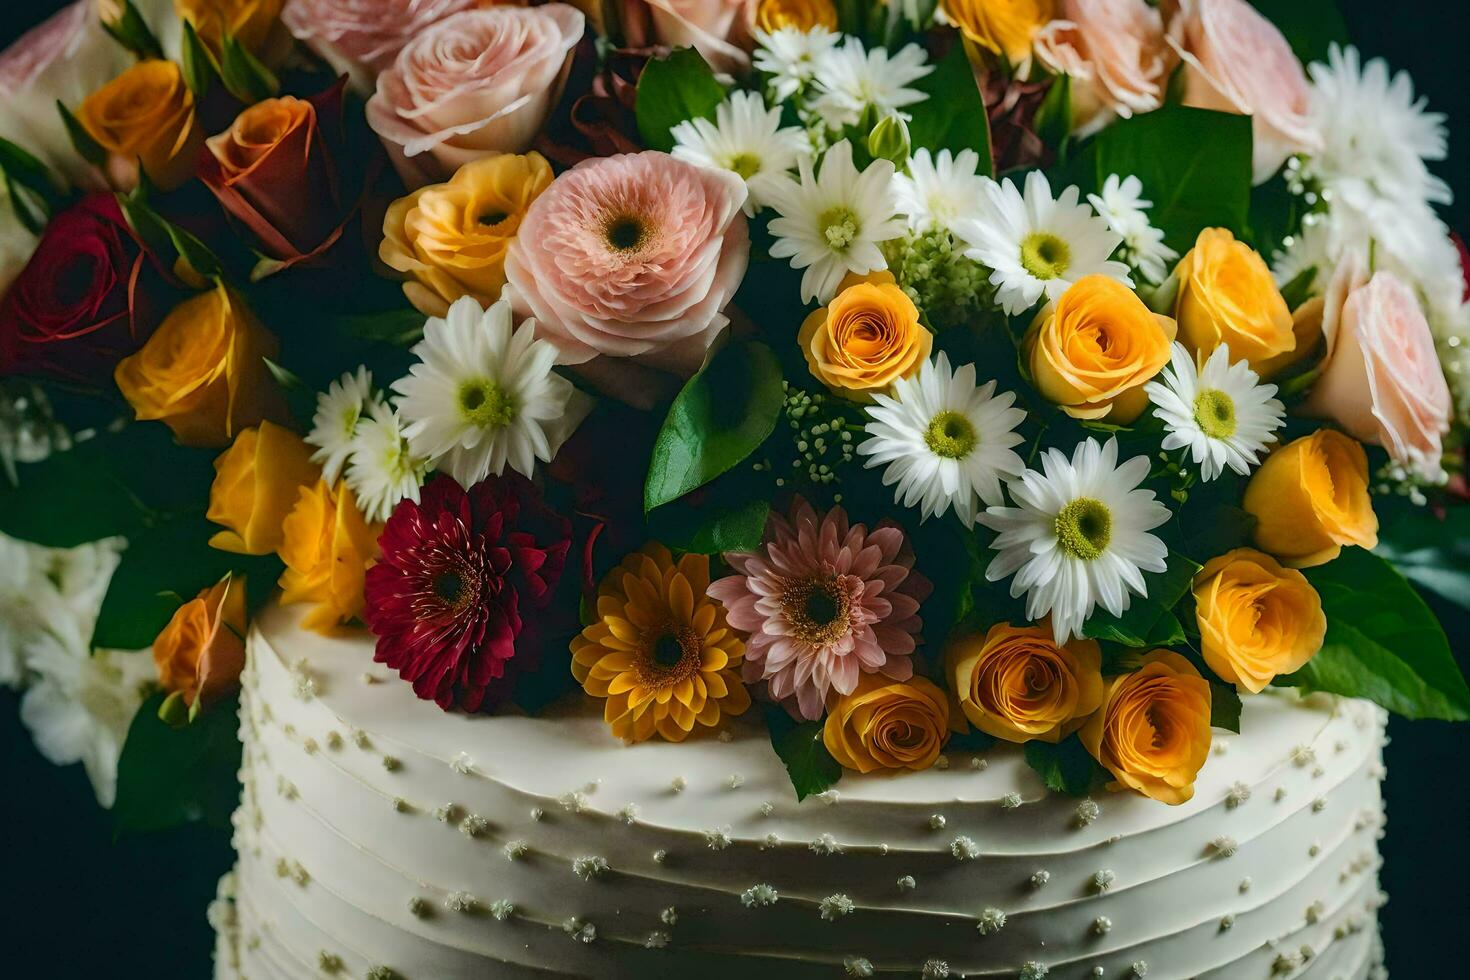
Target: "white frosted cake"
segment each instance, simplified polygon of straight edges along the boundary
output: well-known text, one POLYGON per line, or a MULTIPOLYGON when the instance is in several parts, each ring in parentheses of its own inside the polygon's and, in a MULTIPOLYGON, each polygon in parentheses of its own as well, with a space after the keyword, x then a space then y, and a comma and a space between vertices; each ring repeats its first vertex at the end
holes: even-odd
POLYGON ((898 777, 847 775, 835 791, 799 803, 760 723, 737 718, 716 738, 626 746, 609 735, 596 704, 578 697, 538 718, 443 713, 373 661, 370 635, 325 638, 302 630, 295 610, 273 607, 259 617, 251 639, 241 712, 244 797, 236 819, 239 862, 216 903, 218 980, 289 978, 716 977, 1218 977, 1361 978, 1377 972, 1383 713, 1367 702, 1282 696, 1247 698, 1242 736, 1218 735, 1192 801, 1173 808, 1126 792, 1079 800, 1047 792, 1013 747, 947 755, 938 768, 898 777))

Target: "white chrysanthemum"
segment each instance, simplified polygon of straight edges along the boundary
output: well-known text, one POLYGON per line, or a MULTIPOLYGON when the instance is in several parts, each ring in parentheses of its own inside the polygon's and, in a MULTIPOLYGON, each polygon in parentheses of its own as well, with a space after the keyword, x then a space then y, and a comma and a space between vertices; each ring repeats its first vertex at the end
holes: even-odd
POLYGON ((1139 178, 1133 175, 1121 178, 1114 173, 1106 178, 1100 194, 1089 194, 1088 200, 1097 213, 1122 240, 1119 256, 1146 280, 1155 284, 1163 282, 1168 274, 1168 264, 1179 258, 1179 253, 1164 243, 1164 232, 1150 224, 1148 213, 1154 202, 1143 198, 1143 186, 1139 178))
POLYGON ((860 173, 854 165, 851 146, 845 139, 827 150, 815 175, 810 160, 804 157, 799 162, 800 182, 787 175, 774 175, 763 189, 768 202, 781 214, 769 223, 769 231, 776 239, 769 252, 773 258, 790 258, 792 267, 806 270, 801 283, 802 301, 829 302, 847 271, 860 274, 886 268, 886 262, 878 244, 904 234, 904 223, 897 217, 892 184, 894 167, 888 160, 876 160, 860 173))
POLYGON ((781 106, 768 109, 759 93, 736 92, 716 108, 715 121, 699 118, 678 123, 670 132, 675 142, 673 157, 702 166, 734 172, 746 182, 748 193, 745 209, 751 215, 766 204, 760 185, 772 175, 788 173, 811 148, 805 131, 797 127, 781 127, 781 106))
POLYGON ((864 428, 870 437, 856 451, 867 456, 866 467, 885 466, 883 485, 895 485, 895 499, 905 507, 919 506, 922 521, 945 513, 952 506, 964 525, 972 527, 982 504, 998 505, 1003 502, 1001 478, 1015 478, 1025 469, 1022 459, 1012 448, 1024 440, 1015 430, 1025 418, 1025 412, 1014 406, 1014 392, 996 393, 994 379, 977 388, 975 365, 966 364, 953 371, 945 353, 940 353, 935 361, 926 361, 915 376, 894 382, 891 395, 875 394, 875 404, 865 409, 871 420, 864 428))
POLYGON ((962 217, 972 213, 985 193, 986 179, 978 175, 980 157, 974 150, 966 149, 954 155, 946 148, 934 155, 926 148, 919 148, 908 162, 908 173, 896 173, 894 179, 895 194, 898 210, 906 216, 909 228, 918 233, 934 230, 954 231, 955 223, 962 217))
POLYGON ((1170 512, 1150 490, 1138 488, 1151 469, 1146 455, 1117 464, 1118 444, 1112 438, 1103 446, 1091 437, 1078 444, 1070 460, 1056 448, 1042 454, 1042 471, 1027 470, 1007 487, 1018 507, 991 506, 977 520, 998 533, 990 545, 998 553, 986 570, 986 580, 996 581, 1013 576, 1009 593, 1014 597, 1027 596, 1026 618, 1036 622, 1049 615, 1057 643, 1079 634, 1084 623, 1098 605, 1116 616, 1128 610, 1132 594, 1148 596, 1142 572, 1162 572, 1166 569, 1167 547, 1151 530, 1169 521, 1170 512))
POLYGON ((382 400, 373 387, 372 376, 366 367, 361 366, 330 384, 327 391, 318 394, 312 429, 305 438, 306 443, 318 447, 310 459, 321 465, 323 479, 330 484, 335 485, 352 452, 359 422, 367 413, 370 406, 382 400))
POLYGON ((842 35, 820 26, 816 26, 804 32, 793 27, 782 27, 772 33, 757 29, 752 33, 757 44, 753 61, 755 67, 769 76, 769 84, 775 102, 784 102, 801 90, 815 75, 817 60, 826 52, 836 47, 842 35))
POLYGON ((399 411, 407 424, 403 432, 414 455, 426 458, 468 489, 491 474, 501 475, 507 466, 530 477, 537 459, 548 463, 590 409, 590 400, 552 370, 557 348, 535 337, 535 320, 528 320, 513 330, 510 302, 503 298, 484 311, 472 297, 462 297, 451 306, 445 317, 427 320, 424 339, 411 350, 420 361, 393 385, 399 411))
POLYGON ((1339 223, 1331 220, 1330 213, 1316 214, 1313 221, 1304 222, 1299 233, 1283 240, 1280 248, 1272 257, 1271 269, 1278 286, 1284 287, 1304 274, 1311 272, 1311 276, 1307 283, 1308 295, 1318 295, 1323 292, 1337 262, 1343 254, 1342 244, 1339 240, 1339 223))
POLYGON ((390 406, 380 402, 369 406, 368 415, 359 422, 346 475, 347 483, 366 519, 371 522, 386 521, 400 501, 408 499, 418 502, 420 488, 428 472, 428 460, 413 453, 404 432, 405 426, 401 415, 390 406))
POLYGON ((870 106, 880 115, 895 114, 907 120, 908 115, 899 110, 927 98, 926 93, 907 86, 934 71, 923 48, 911 42, 892 56, 883 46, 866 49, 860 39, 849 36, 842 46, 825 50, 816 60, 814 84, 817 95, 811 106, 832 129, 839 130, 859 122, 870 106))
POLYGON ((1055 200, 1046 177, 1039 170, 1027 174, 1024 193, 1008 178, 1000 184, 986 178, 986 194, 976 208, 977 216, 960 220, 955 231, 969 247, 965 254, 993 270, 989 281, 997 287, 997 300, 1008 315, 1016 315, 1035 305, 1041 298, 1056 299, 1076 280, 1090 274, 1104 274, 1132 287, 1127 265, 1109 258, 1123 239, 1081 201, 1078 188, 1069 186, 1055 200))
POLYGON ((1284 404, 1274 397, 1278 386, 1259 383, 1259 377, 1244 360, 1231 364, 1227 345, 1219 345, 1200 369, 1186 347, 1175 342, 1170 363, 1156 380, 1145 385, 1145 390, 1169 432, 1161 443, 1164 451, 1187 447, 1203 481, 1214 480, 1227 466, 1241 476, 1248 475, 1285 419, 1284 404))

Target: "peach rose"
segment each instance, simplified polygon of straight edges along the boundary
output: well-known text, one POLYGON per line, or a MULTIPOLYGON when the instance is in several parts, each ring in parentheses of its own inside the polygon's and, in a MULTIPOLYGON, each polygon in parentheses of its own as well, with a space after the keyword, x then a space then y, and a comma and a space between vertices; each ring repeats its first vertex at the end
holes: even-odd
POLYGON ((1179 9, 1168 25, 1170 43, 1183 60, 1185 68, 1184 105, 1250 115, 1254 140, 1253 181, 1258 184, 1268 180, 1291 154, 1319 149, 1322 141, 1312 122, 1310 109, 1312 90, 1303 68, 1280 31, 1245 0, 1178 0, 1179 9))
POLYGON ((940 0, 940 6, 950 23, 958 27, 969 40, 994 53, 1004 55, 1014 66, 1028 62, 1032 52, 1032 43, 1038 31, 1057 15, 1055 0, 940 0))
POLYGON ((178 695, 189 708, 189 718, 236 689, 245 661, 246 581, 243 576, 228 575, 177 609, 170 621, 155 639, 152 650, 160 685, 164 690, 178 695))
POLYGON ((1335 558, 1345 544, 1369 548, 1376 547, 1378 524, 1369 495, 1366 456, 1360 444, 1336 430, 1324 429, 1274 450, 1247 483, 1242 507, 1258 519, 1253 538, 1257 547, 1295 568, 1320 565, 1335 558))
POLYGON ((754 0, 618 0, 617 8, 626 48, 643 48, 659 45, 667 47, 693 47, 715 71, 741 75, 749 69, 752 41, 749 30, 754 17, 754 0))
POLYGON ((1108 789, 1132 789, 1160 802, 1178 806, 1193 797, 1195 778, 1207 758, 1212 739, 1210 726, 1212 698, 1209 684, 1184 656, 1167 650, 1155 650, 1144 656, 1139 670, 1107 679, 1101 706, 1081 729, 1080 737, 1087 750, 1115 777, 1108 789))
POLYGON ((1158 11, 1143 0, 1062 0, 1057 17, 1038 32, 1033 45, 1038 59, 1052 71, 1070 76, 1075 134, 1085 136, 1095 132, 1116 116, 1127 117, 1161 107, 1173 56, 1165 40, 1163 21, 1158 11))
POLYGON ((1202 654, 1207 664, 1221 679, 1251 693, 1259 693, 1277 676, 1299 670, 1321 647, 1327 624, 1317 592, 1299 571, 1283 567, 1268 555, 1250 548, 1239 548, 1210 560, 1192 580, 1202 654))
POLYGON ((562 2, 535 7, 500 6, 457 13, 428 27, 406 44, 392 65, 381 74, 366 109, 367 120, 387 148, 397 170, 411 189, 450 177, 464 162, 502 152, 523 153, 537 136, 560 96, 571 62, 572 50, 583 36, 585 17, 579 10, 562 2))
POLYGON ((265 420, 258 426, 241 431, 233 445, 213 462, 216 473, 210 492, 207 519, 226 528, 210 537, 210 545, 221 550, 248 555, 267 555, 279 550, 283 540, 282 523, 295 505, 301 489, 315 484, 320 478, 320 468, 310 461, 311 450, 297 434, 265 420))
POLYGON ((934 336, 920 323, 918 310, 890 273, 885 271, 861 276, 848 273, 831 303, 808 314, 799 331, 797 342, 814 377, 837 395, 860 401, 869 401, 873 391, 886 391, 897 379, 911 376, 928 359, 934 336))
POLYGON ((964 718, 988 735, 1018 744, 1034 739, 1054 743, 1078 729, 1102 702, 1101 651, 1096 641, 1078 638, 1060 646, 1054 642, 1051 626, 1016 626, 999 622, 982 635, 978 632, 953 638, 945 650, 945 675, 964 718))
POLYGON ((282 21, 295 37, 331 65, 336 72, 349 74, 356 90, 371 93, 377 76, 391 66, 399 51, 412 39, 434 24, 453 14, 479 6, 476 0, 289 0, 282 12, 282 21))
POLYGON ((282 524, 282 542, 278 554, 286 567, 279 579, 282 604, 309 602, 315 605, 302 622, 306 628, 325 633, 358 617, 363 610, 365 573, 378 557, 378 541, 383 526, 367 523, 349 487, 342 481, 334 488, 319 480, 314 486, 300 488, 295 506, 282 524))
POLYGON ((949 736, 949 707, 944 693, 932 682, 917 675, 906 681, 896 681, 878 674, 863 674, 851 694, 839 695, 824 724, 822 735, 824 746, 841 766, 864 774, 881 769, 923 770, 933 766, 949 736))
POLYGON ((1257 366, 1296 349, 1296 339, 1292 315, 1266 263, 1260 255, 1224 228, 1206 228, 1198 234, 1195 245, 1181 258, 1174 271, 1179 286, 1174 310, 1180 341, 1202 362, 1222 343, 1229 347, 1232 362, 1244 359, 1260 374, 1257 366))
POLYGON ((137 185, 139 165, 153 183, 163 190, 174 190, 192 176, 204 135, 196 115, 194 98, 184 81, 180 67, 172 61, 142 60, 91 94, 76 108, 76 118, 91 138, 108 153, 107 172, 109 183, 117 190, 129 191, 137 185))
POLYGON ((763 32, 772 33, 787 26, 803 33, 819 26, 833 32, 838 29, 838 18, 833 0, 759 0, 755 7, 754 26, 763 32))
POLYGON ((1116 424, 1129 424, 1141 414, 1149 401, 1142 387, 1168 363, 1176 330, 1173 319, 1151 312, 1132 290, 1106 275, 1087 275, 1070 286, 1059 298, 1039 311, 1023 341, 1022 350, 1038 390, 1074 418, 1103 419, 1116 424))

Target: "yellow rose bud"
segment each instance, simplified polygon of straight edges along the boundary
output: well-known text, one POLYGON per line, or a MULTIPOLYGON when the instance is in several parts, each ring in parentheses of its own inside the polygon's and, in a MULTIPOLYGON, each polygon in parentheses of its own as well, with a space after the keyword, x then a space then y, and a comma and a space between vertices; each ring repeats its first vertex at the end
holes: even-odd
POLYGON ((933 336, 920 322, 917 307, 887 271, 861 276, 847 275, 832 302, 808 315, 798 334, 798 343, 813 375, 834 393, 854 400, 869 401, 873 392, 887 390, 896 380, 915 374, 931 352, 933 336))
POLYGON ((1210 560, 1192 581, 1202 653, 1207 664, 1222 679, 1252 693, 1259 693, 1278 675, 1289 674, 1301 668, 1320 649, 1327 625, 1318 593, 1299 571, 1283 567, 1265 553, 1242 547, 1210 560))
POLYGON ((257 321, 236 293, 221 284, 180 304, 168 315, 140 351, 121 361, 113 373, 117 384, 139 420, 162 420, 182 445, 213 447, 228 445, 236 433, 267 418, 284 419, 287 413, 282 396, 264 361, 278 355, 277 339, 257 321))
POLYGON ((1057 646, 1049 626, 1015 626, 1000 622, 984 634, 974 633, 951 639, 945 651, 945 673, 964 718, 985 733, 1010 742, 1024 742, 1034 739, 1054 743, 1077 730, 1100 705, 1103 689, 1100 648, 1094 640, 1078 638, 1057 646))
POLYGON ((384 237, 379 250, 381 261, 410 278, 402 287, 408 300, 424 315, 443 317, 454 301, 468 294, 487 307, 495 301, 505 283, 504 265, 506 253, 529 206, 553 181, 552 169, 542 155, 532 152, 523 155, 500 154, 464 164, 447 183, 426 186, 392 203, 384 218, 384 237))
POLYGON ((1245 360, 1254 368, 1296 348, 1292 316, 1263 257, 1222 228, 1207 228, 1200 232, 1193 248, 1180 260, 1176 268, 1178 287, 1175 311, 1180 341, 1202 361, 1222 344, 1228 345, 1232 361, 1245 360))
POLYGON ((205 136, 196 116, 194 99, 176 63, 160 60, 146 60, 137 63, 86 97, 76 109, 75 116, 91 138, 108 153, 108 180, 119 190, 129 191, 138 184, 139 163, 151 182, 164 190, 175 189, 191 177, 205 136))
POLYGON ((1147 406, 1148 398, 1142 387, 1168 363, 1175 334, 1174 320, 1151 312, 1132 290, 1108 276, 1090 275, 1080 279, 1037 314, 1023 342, 1023 352, 1034 382, 1043 395, 1073 417, 1127 424, 1135 420, 1147 406))
POLYGON ((258 427, 242 430, 231 447, 214 461, 216 476, 211 487, 207 519, 228 529, 215 533, 209 542, 212 547, 239 554, 264 555, 277 551, 283 542, 283 521, 295 506, 301 488, 312 486, 320 479, 320 470, 310 459, 311 451, 299 435, 265 420, 258 427))
POLYGON ((1012 64, 1020 64, 1030 57, 1033 39, 1038 30, 1056 17, 1056 3, 1052 0, 941 0, 941 7, 951 23, 958 27, 969 40, 994 53, 1004 55, 1012 64))
POLYGON ((234 690, 245 662, 246 578, 227 575, 221 581, 199 593, 197 597, 181 605, 153 643, 153 653, 160 684, 167 691, 179 694, 187 705, 198 711, 234 690))
POLYGON ((364 605, 363 590, 366 569, 376 560, 382 525, 369 525, 357 505, 351 490, 342 482, 335 489, 320 480, 314 486, 300 488, 296 504, 283 523, 283 540, 278 553, 286 567, 279 580, 283 603, 314 602, 315 608, 304 618, 303 625, 319 632, 329 632, 338 624, 346 623, 360 615, 364 605))
POLYGON ((286 0, 174 0, 174 8, 180 19, 191 23, 201 40, 218 56, 222 49, 223 37, 227 33, 235 39, 248 51, 258 56, 266 54, 272 63, 285 54, 284 48, 289 47, 289 36, 279 25, 279 16, 286 0))
POLYGON ((944 693, 933 683, 917 675, 902 683, 874 674, 863 674, 852 693, 840 696, 823 726, 823 742, 827 749, 842 767, 865 773, 880 769, 923 770, 933 765, 949 735, 949 707, 944 693))
POLYGON ((1167 650, 1155 650, 1145 656, 1139 670, 1106 679, 1102 705, 1081 729, 1080 738, 1093 757, 1115 777, 1108 789, 1132 789, 1161 802, 1176 806, 1193 798, 1195 777, 1207 758, 1211 742, 1211 686, 1184 656, 1167 650))
POLYGON ((770 34, 782 28, 791 28, 805 33, 815 27, 822 27, 835 32, 838 26, 837 12, 832 0, 760 0, 756 8, 755 27, 770 34))
POLYGON ((1369 496, 1366 454, 1359 443, 1334 429, 1322 429, 1272 452, 1247 483, 1242 507, 1258 520, 1254 533, 1254 545, 1290 566, 1298 568, 1322 564, 1335 558, 1345 544, 1371 548, 1377 545, 1378 522, 1369 496))

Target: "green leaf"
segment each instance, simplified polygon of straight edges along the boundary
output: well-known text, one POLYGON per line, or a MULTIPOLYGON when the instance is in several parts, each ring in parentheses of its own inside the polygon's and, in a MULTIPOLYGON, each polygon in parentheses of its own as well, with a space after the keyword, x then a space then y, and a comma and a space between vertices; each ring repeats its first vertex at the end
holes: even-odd
POLYGON ((1449 648, 1447 637, 1431 611, 1401 574, 1383 558, 1358 548, 1348 548, 1335 560, 1304 572, 1321 597, 1328 624, 1322 649, 1299 671, 1276 683, 1355 697, 1365 697, 1404 717, 1470 721, 1470 692, 1449 648))
POLYGON ((140 59, 162 59, 164 55, 161 46, 131 0, 124 0, 123 11, 117 19, 112 21, 101 19, 101 24, 106 32, 140 59))
POLYGON ((1448 505, 1442 517, 1423 507, 1408 507, 1394 519, 1385 521, 1380 529, 1378 546, 1374 551, 1389 561, 1414 584, 1428 590, 1465 609, 1470 609, 1470 506, 1459 504, 1448 505))
POLYGON ((712 70, 694 48, 677 48, 666 57, 650 61, 639 78, 635 98, 635 116, 640 135, 646 147, 667 152, 673 148, 674 143, 670 130, 679 123, 696 118, 713 118, 716 107, 727 98, 725 89, 717 80, 712 70))
POLYGON ((911 87, 927 94, 926 99, 907 108, 911 113, 909 132, 913 148, 925 147, 935 154, 942 148, 957 153, 965 149, 975 150, 980 158, 978 173, 993 175, 988 115, 963 43, 956 42, 928 75, 914 83, 911 87))
POLYGON ((1335 0, 1251 0, 1252 5, 1278 27, 1296 55, 1304 64, 1316 60, 1325 60, 1331 43, 1345 45, 1351 42, 1347 26, 1335 0))
POLYGON ((1215 680, 1210 680, 1211 694, 1211 727, 1224 729, 1237 734, 1240 732, 1240 719, 1242 704, 1239 694, 1235 686, 1215 680))
POLYGON ((133 230, 158 253, 166 254, 170 249, 202 278, 219 279, 223 274, 223 266, 217 256, 198 238, 190 232, 164 218, 151 208, 148 201, 152 186, 140 167, 139 184, 133 191, 117 198, 123 212, 133 230))
POLYGON ((1073 796, 1085 796, 1098 781, 1102 774, 1101 769, 1075 735, 1055 744, 1034 739, 1025 743, 1024 752, 1026 762, 1038 775, 1049 790, 1073 796))
POLYGON ((1061 74, 1056 77, 1048 90, 1035 116, 1034 129, 1043 142, 1064 157, 1067 140, 1073 129, 1072 81, 1069 75, 1061 74))
POLYGON ((225 828, 239 798, 238 770, 242 753, 238 736, 238 699, 232 698, 215 703, 188 724, 175 729, 158 717, 166 695, 159 691, 145 701, 132 720, 118 764, 117 795, 112 811, 116 834, 157 831, 200 819, 225 828))
POLYGON ((349 335, 362 340, 388 344, 393 346, 410 347, 422 339, 427 316, 417 310, 409 308, 384 311, 379 313, 347 315, 336 318, 336 326, 349 335))
POLYGON ((1233 504, 1221 504, 1207 509, 1201 508, 1197 519, 1191 520, 1190 525, 1193 531, 1186 539, 1182 547, 1182 552, 1200 564, 1236 548, 1248 545, 1258 518, 1233 504))
POLYGON ((766 345, 749 341, 734 341, 718 351, 675 397, 656 440, 645 486, 644 505, 648 512, 710 482, 750 455, 770 436, 780 415, 783 400, 781 370, 775 355, 766 345))
POLYGON ((59 203, 57 191, 60 185, 43 162, 22 147, 4 138, 0 138, 0 172, 3 176, 12 210, 18 219, 32 234, 40 235, 59 203))
POLYGON ((81 158, 94 166, 101 167, 106 163, 108 154, 106 150, 97 142, 63 102, 58 99, 55 103, 73 147, 81 158))
POLYGON ((1316 267, 1312 266, 1299 273, 1281 288, 1281 293, 1289 309, 1295 310, 1310 298, 1312 285, 1316 277, 1317 271, 1316 267))
POLYGON ((659 509, 650 518, 650 531, 656 539, 673 549, 701 554, 754 551, 761 544, 770 507, 768 500, 754 497, 734 505, 693 508, 669 507, 659 509))
POLYGON ((222 38, 219 74, 226 89, 241 102, 251 104, 275 96, 279 90, 279 81, 273 73, 257 59, 232 35, 226 32, 222 38))
POLYGON ((1188 590, 1199 565, 1181 555, 1171 553, 1168 558, 1168 566, 1164 572, 1144 576, 1148 592, 1147 598, 1133 597, 1129 607, 1122 616, 1114 616, 1104 611, 1095 612, 1084 625, 1083 634, 1090 638, 1116 643, 1131 647, 1165 647, 1184 642, 1185 635, 1182 625, 1172 610, 1188 590))
POLYGON ((220 69, 213 55, 199 38, 191 22, 186 19, 183 24, 183 37, 180 64, 186 85, 195 98, 196 102, 203 99, 208 93, 214 78, 218 77, 220 69))
POLYGON ((766 714, 772 746, 788 772, 799 801, 826 790, 841 778, 842 768, 826 748, 822 739, 823 724, 819 720, 797 723, 778 705, 767 709, 766 714))

